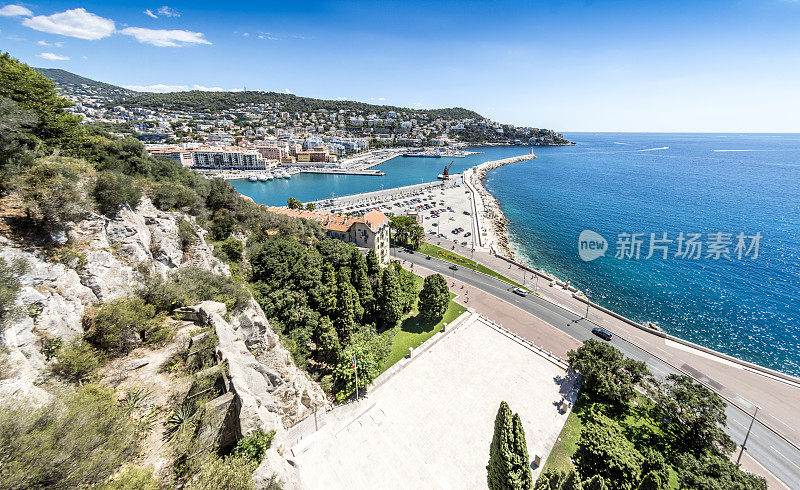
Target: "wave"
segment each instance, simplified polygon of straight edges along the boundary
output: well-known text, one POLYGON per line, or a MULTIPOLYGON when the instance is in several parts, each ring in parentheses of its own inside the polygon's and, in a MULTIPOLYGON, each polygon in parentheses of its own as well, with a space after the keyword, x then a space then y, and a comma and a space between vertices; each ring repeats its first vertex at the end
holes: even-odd
POLYGON ((664 146, 666 147, 662 147, 646 149, 636 150, 637 151, 642 152, 649 151, 653 151, 669 149, 669 146, 664 146))
POLYGON ((713 149, 712 152, 744 152, 765 151, 769 151, 767 150, 762 150, 742 149, 713 149))
POLYGON ((612 144, 621 145, 625 145, 630 146, 630 143, 619 142, 615 142, 612 144))

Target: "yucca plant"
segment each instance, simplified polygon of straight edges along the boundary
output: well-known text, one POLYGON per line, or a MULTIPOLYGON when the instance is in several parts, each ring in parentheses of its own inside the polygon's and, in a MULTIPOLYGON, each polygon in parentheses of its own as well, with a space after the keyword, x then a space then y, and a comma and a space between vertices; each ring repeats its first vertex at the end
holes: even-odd
POLYGON ((172 411, 172 412, 165 422, 165 430, 163 438, 165 440, 170 440, 193 418, 197 411, 197 407, 192 401, 184 400, 180 407, 172 411))

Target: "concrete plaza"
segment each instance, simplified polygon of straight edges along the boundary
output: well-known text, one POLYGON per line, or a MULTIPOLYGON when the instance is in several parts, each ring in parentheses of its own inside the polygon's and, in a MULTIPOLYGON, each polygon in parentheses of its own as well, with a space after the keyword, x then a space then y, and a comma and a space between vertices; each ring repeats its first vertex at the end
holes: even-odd
MULTIPOLYGON (((474 315, 406 365, 403 369, 356 404, 339 408, 330 413, 328 424, 293 450, 303 487, 313 489, 486 488, 486 469, 496 413, 502 399, 507 401, 513 411, 519 413, 523 423, 530 457, 540 455, 544 463, 568 416, 557 411, 563 396, 574 402, 574 379, 565 379, 565 372, 527 347, 492 327, 474 315)), ((540 468, 534 468, 534 477, 538 476, 540 468)))

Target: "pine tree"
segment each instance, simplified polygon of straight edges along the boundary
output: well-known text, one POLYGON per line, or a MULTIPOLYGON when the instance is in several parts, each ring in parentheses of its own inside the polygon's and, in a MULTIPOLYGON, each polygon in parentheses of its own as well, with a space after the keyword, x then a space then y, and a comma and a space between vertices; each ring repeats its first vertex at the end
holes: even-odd
POLYGON ((349 283, 349 272, 348 268, 341 268, 338 275, 337 315, 336 324, 340 342, 347 342, 355 329, 356 325, 361 319, 364 310, 359 301, 357 292, 353 286, 349 283))
POLYGON ((639 490, 661 490, 666 488, 665 482, 662 481, 660 474, 656 471, 649 471, 644 477, 637 488, 639 490))
POLYGON ((489 488, 493 490, 526 490, 533 487, 532 473, 530 468, 523 427, 517 413, 512 415, 507 403, 503 401, 500 405, 496 418, 494 436, 490 448, 490 457, 487 480, 489 488))
POLYGON ((583 482, 583 486, 584 490, 609 490, 609 487, 604 478, 601 475, 597 474, 589 479, 583 482))
POLYGON ((388 267, 383 270, 381 285, 380 304, 380 316, 383 321, 391 325, 395 325, 402 317, 403 312, 402 291, 397 277, 392 268, 388 267))
POLYGON ((441 319, 447 310, 450 299, 449 291, 446 280, 439 274, 434 274, 425 278, 422 290, 419 294, 419 301, 418 308, 420 313, 424 318, 433 319, 441 319))

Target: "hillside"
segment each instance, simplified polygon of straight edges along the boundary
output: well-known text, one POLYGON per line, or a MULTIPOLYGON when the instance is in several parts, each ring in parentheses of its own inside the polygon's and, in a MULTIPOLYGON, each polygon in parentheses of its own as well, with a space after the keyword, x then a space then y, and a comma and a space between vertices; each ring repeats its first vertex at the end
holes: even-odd
POLYGON ((46 77, 55 83, 64 95, 91 96, 103 97, 114 100, 134 96, 140 94, 138 92, 114 85, 93 80, 61 69, 35 68, 33 69, 46 77))
POLYGON ((241 106, 247 106, 255 104, 280 104, 281 109, 287 112, 314 112, 322 109, 334 112, 341 110, 353 111, 361 113, 382 113, 390 111, 410 113, 418 115, 426 115, 431 118, 443 117, 457 119, 467 118, 482 119, 481 115, 473 111, 458 107, 438 109, 414 109, 391 106, 377 105, 354 101, 325 100, 298 96, 291 94, 258 91, 230 92, 189 91, 189 92, 155 93, 142 94, 127 98, 121 104, 127 108, 138 107, 152 109, 165 109, 198 112, 217 112, 241 106))

